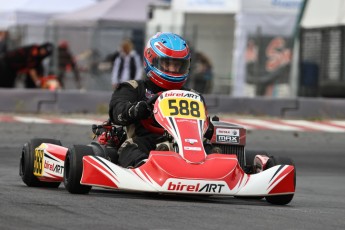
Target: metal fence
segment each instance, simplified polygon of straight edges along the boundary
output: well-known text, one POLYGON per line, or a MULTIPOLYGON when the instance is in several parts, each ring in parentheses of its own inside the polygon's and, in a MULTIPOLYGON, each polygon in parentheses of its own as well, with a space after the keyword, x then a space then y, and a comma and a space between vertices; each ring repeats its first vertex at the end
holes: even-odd
POLYGON ((345 26, 339 26, 337 27, 307 29, 302 29, 300 37, 300 55, 299 96, 320 96, 341 97, 345 97, 345 61, 344 57, 345 53, 345 26))

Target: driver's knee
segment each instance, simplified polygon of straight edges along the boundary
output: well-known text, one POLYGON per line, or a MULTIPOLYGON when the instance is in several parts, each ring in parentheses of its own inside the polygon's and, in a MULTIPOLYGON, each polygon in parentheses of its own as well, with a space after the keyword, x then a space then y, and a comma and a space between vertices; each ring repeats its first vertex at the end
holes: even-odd
POLYGON ((119 158, 118 159, 118 164, 121 166, 126 168, 131 167, 135 167, 140 162, 143 160, 148 158, 148 154, 140 150, 138 146, 132 139, 127 139, 121 146, 118 151, 119 158))

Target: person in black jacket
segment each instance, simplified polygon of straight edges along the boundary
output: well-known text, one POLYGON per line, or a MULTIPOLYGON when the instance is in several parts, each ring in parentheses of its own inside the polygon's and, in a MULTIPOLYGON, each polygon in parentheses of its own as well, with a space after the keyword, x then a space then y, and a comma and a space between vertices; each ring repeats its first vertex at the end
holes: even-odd
POLYGON ((23 47, 5 52, 0 58, 0 87, 7 88, 14 88, 17 74, 22 73, 26 74, 25 85, 26 88, 35 88, 40 87, 41 82, 41 78, 43 74, 43 68, 42 64, 43 60, 51 54, 54 46, 50 43, 45 43, 41 45, 33 45, 23 46, 23 47))
POLYGON ((189 73, 191 57, 189 48, 185 40, 178 35, 171 33, 158 33, 149 40, 144 51, 144 65, 147 78, 143 80, 132 80, 125 82, 119 84, 113 93, 109 107, 109 112, 110 120, 115 124, 123 126, 127 126, 127 134, 130 138, 126 140, 118 150, 119 157, 118 164, 124 167, 137 167, 143 163, 148 157, 150 151, 156 149, 157 139, 162 135, 152 133, 143 126, 141 120, 149 118, 152 112, 150 106, 145 102, 155 94, 168 90, 186 89, 183 86, 187 79, 189 73))
POLYGON ((58 50, 58 80, 62 88, 65 88, 65 78, 66 72, 69 67, 71 71, 72 71, 74 76, 76 86, 77 90, 82 88, 81 84, 81 80, 77 64, 70 49, 68 42, 64 40, 59 43, 58 50))

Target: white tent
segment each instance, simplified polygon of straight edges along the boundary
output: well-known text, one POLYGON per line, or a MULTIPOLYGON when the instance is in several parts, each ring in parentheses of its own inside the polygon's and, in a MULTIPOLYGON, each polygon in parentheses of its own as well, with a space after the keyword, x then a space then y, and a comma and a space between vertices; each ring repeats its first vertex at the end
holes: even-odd
POLYGON ((142 28, 144 27, 147 20, 148 10, 149 5, 158 1, 154 0, 105 0, 86 8, 76 11, 56 16, 52 18, 51 23, 55 25, 72 26, 104 26, 142 28))
POLYGON ((48 0, 50 1, 44 0, 0 0, 0 30, 1 28, 5 29, 11 26, 18 25, 44 25, 52 15, 70 12, 95 4, 97 0, 48 0))
POLYGON ((318 0, 308 0, 304 14, 300 25, 304 28, 316 28, 332 26, 345 25, 345 0, 334 0, 330 1, 318 0))

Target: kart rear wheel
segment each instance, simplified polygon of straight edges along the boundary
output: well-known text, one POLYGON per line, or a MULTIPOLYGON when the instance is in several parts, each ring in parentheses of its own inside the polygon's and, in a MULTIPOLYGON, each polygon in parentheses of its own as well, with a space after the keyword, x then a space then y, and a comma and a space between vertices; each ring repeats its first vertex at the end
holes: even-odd
POLYGON ((269 156, 267 152, 266 151, 252 150, 246 150, 245 153, 245 158, 246 166, 253 166, 255 157, 256 155, 260 155, 269 156))
MULTIPOLYGON (((267 162, 266 169, 268 169, 277 165, 291 165, 295 166, 293 160, 287 157, 270 156, 269 160, 267 162)), ((265 197, 265 198, 269 203, 279 205, 285 205, 289 203, 290 203, 293 198, 294 194, 290 194, 288 195, 268 196, 265 197)), ((295 168, 294 177, 294 186, 296 186, 296 170, 295 168)))
POLYGON ((35 148, 36 148, 43 143, 48 143, 57 145, 62 146, 61 142, 59 140, 43 138, 34 138, 36 139, 32 139, 28 142, 23 145, 21 157, 20 159, 19 174, 21 176, 22 180, 27 186, 32 187, 38 187, 55 188, 59 187, 60 183, 61 182, 44 182, 39 180, 34 174, 34 166, 35 152, 35 148))
POLYGON ((65 161, 64 168, 64 185, 67 191, 68 191, 73 194, 87 194, 91 190, 92 186, 81 185, 80 182, 82 174, 83 167, 83 163, 82 160, 84 156, 90 155, 94 155, 93 149, 89 146, 83 145, 74 145, 73 147, 68 150, 65 161))

